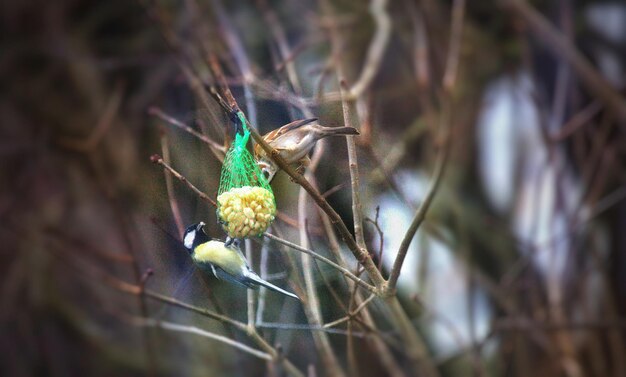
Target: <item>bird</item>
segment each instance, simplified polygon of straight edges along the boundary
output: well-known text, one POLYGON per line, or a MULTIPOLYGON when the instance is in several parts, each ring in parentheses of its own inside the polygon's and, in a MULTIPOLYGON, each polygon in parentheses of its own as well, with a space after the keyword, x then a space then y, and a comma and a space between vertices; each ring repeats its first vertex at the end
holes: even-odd
MULTIPOLYGON (((359 131, 353 127, 326 127, 322 126, 317 123, 318 118, 309 118, 291 122, 262 136, 263 140, 278 151, 279 155, 289 164, 299 163, 298 171, 302 172, 309 162, 308 154, 318 140, 329 136, 352 135, 359 135, 359 131)), ((254 152, 257 163, 266 180, 270 183, 279 169, 276 163, 272 160, 260 144, 256 144, 254 148, 254 152)))
POLYGON ((205 222, 199 222, 186 228, 183 239, 183 243, 190 255, 195 265, 203 272, 209 274, 213 274, 216 278, 240 285, 242 285, 250 289, 257 289, 262 286, 274 291, 299 300, 299 296, 280 288, 264 280, 251 269, 246 259, 241 251, 237 239, 228 246, 222 241, 210 237, 204 232, 205 222))

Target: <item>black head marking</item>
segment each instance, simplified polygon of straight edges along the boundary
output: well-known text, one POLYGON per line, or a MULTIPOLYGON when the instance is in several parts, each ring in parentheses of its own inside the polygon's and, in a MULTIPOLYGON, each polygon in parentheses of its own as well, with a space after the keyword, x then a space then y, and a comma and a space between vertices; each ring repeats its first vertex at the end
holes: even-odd
POLYGON ((198 245, 205 243, 212 239, 204 232, 205 223, 201 222, 200 223, 194 224, 188 227, 185 231, 183 239, 183 243, 186 249, 191 253, 192 253, 198 245))

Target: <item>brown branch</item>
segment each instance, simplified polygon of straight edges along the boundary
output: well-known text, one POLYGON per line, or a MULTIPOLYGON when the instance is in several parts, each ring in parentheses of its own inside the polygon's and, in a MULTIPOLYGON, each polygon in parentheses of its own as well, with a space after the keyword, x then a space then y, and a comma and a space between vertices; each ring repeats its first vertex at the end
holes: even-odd
POLYGON ((384 246, 384 233, 381 228, 379 222, 380 206, 376 206, 376 214, 374 220, 367 217, 364 220, 371 223, 375 228, 378 234, 380 241, 378 252, 378 260, 379 258, 378 268, 382 271, 383 254, 384 246))
POLYGON ((282 61, 281 65, 283 65, 286 69, 287 75, 293 89, 297 95, 300 95, 302 91, 295 66, 293 62, 296 55, 291 53, 285 31, 280 22, 277 15, 268 4, 267 0, 257 0, 257 6, 262 10, 266 25, 268 26, 276 42, 282 61))
POLYGON ((213 149, 220 151, 222 154, 220 155, 216 154, 216 157, 221 161, 223 160, 225 151, 225 147, 207 136, 195 130, 189 126, 183 123, 177 119, 167 114, 157 107, 150 107, 148 110, 148 114, 155 116, 169 124, 174 126, 192 135, 202 141, 208 145, 213 149))
POLYGON ((445 92, 450 93, 455 85, 458 72, 459 57, 462 34, 463 23, 465 7, 465 0, 456 0, 453 2, 452 15, 452 21, 450 35, 450 40, 448 48, 448 56, 446 60, 446 65, 443 80, 443 88, 445 92))
MULTIPOLYGON (((358 161, 354 136, 346 136, 351 187, 352 199, 352 209, 354 224, 354 230, 357 246, 365 253, 369 254, 365 244, 363 229, 363 221, 362 206, 360 198, 360 181, 358 165, 358 161)), ((340 74, 339 78, 342 97, 342 106, 344 121, 344 126, 348 127, 352 126, 350 106, 345 97, 347 89, 347 85, 340 74)))
MULTIPOLYGON (((387 283, 386 290, 390 294, 395 290, 402 266, 411 243, 417 230, 423 221, 436 193, 444 173, 449 153, 449 135, 445 135, 444 145, 439 156, 434 170, 433 177, 425 198, 416 212, 414 217, 402 241, 392 268, 389 279, 387 283)), ((447 117, 451 115, 442 114, 442 117, 447 117)))
POLYGON ((446 65, 446 70, 443 77, 443 106, 440 117, 440 134, 442 138, 442 148, 435 167, 431 183, 424 200, 416 212, 414 217, 401 243, 388 280, 386 288, 387 293, 391 293, 395 290, 402 266, 406 256, 408 249, 417 230, 422 223, 436 193, 445 169, 448 157, 450 145, 450 137, 451 109, 449 108, 452 101, 451 99, 456 81, 460 48, 460 42, 462 35, 465 0, 455 0, 453 4, 452 15, 452 23, 451 27, 449 48, 446 65))
MULTIPOLYGON (((178 232, 179 240, 182 239, 184 232, 185 228, 180 211, 179 207, 178 202, 175 197, 172 176, 165 171, 164 168, 164 173, 168 197, 171 209, 177 228, 178 232)), ((170 162, 170 153, 168 145, 166 133, 162 131, 161 136, 161 144, 163 156, 163 163, 169 166, 170 162)))
POLYGON ((270 361, 274 358, 268 353, 257 350, 242 343, 229 338, 225 336, 213 333, 194 326, 183 325, 149 318, 133 317, 128 320, 133 324, 137 326, 154 327, 181 333, 193 334, 220 342, 231 346, 239 350, 259 358, 270 361))
POLYGON ((528 25, 532 33, 535 34, 539 42, 544 44, 549 50, 555 52, 557 58, 562 58, 569 62, 574 70, 578 73, 582 82, 587 86, 588 90, 605 103, 607 107, 613 110, 622 122, 626 122, 626 100, 619 93, 593 66, 576 48, 568 39, 564 36, 544 17, 525 1, 521 0, 501 0, 500 3, 509 11, 522 18, 528 25))
POLYGON ((367 52, 366 59, 360 77, 352 86, 348 92, 351 99, 359 98, 369 86, 378 72, 386 48, 390 38, 392 26, 391 19, 386 9, 387 4, 387 0, 371 0, 369 10, 374 20, 376 27, 375 33, 367 52))
POLYGON ((599 101, 595 100, 575 115, 560 128, 559 131, 554 134, 549 136, 549 140, 552 142, 560 142, 571 136, 584 125, 589 124, 592 118, 599 113, 603 106, 599 101))
MULTIPOLYGON (((382 363, 392 377, 405 377, 403 370, 395 359, 388 346, 395 346, 389 342, 389 339, 382 336, 377 336, 372 338, 372 346, 374 350, 379 356, 382 363)), ((322 210, 318 208, 329 242, 330 251, 336 259, 338 263, 344 267, 347 266, 347 262, 341 252, 339 244, 333 228, 328 217, 323 215, 322 210)), ((381 335, 368 308, 366 306, 362 312, 363 324, 376 333, 376 335, 381 335)), ((354 282, 345 278, 349 289, 353 289, 354 282)), ((363 299, 361 293, 357 291, 356 300, 362 303, 363 299)))
POLYGON ((377 288, 367 283, 355 275, 346 268, 341 266, 329 259, 309 249, 308 249, 266 232, 267 233, 263 233, 264 237, 268 238, 291 248, 300 252, 308 255, 329 265, 339 271, 342 275, 358 284, 360 286, 372 293, 377 293, 377 288))
POLYGON ((161 165, 164 169, 186 185, 193 191, 202 199, 213 205, 215 207, 217 207, 217 203, 207 195, 201 191, 197 188, 183 176, 169 165, 165 163, 162 157, 157 154, 155 154, 150 157, 151 162, 161 165))

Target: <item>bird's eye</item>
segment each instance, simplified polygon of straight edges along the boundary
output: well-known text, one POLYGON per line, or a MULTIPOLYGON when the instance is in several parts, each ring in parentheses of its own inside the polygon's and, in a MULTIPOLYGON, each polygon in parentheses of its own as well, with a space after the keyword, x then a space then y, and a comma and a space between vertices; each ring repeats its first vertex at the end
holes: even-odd
POLYGON ((266 180, 269 180, 270 176, 270 172, 266 169, 262 169, 262 173, 266 180))

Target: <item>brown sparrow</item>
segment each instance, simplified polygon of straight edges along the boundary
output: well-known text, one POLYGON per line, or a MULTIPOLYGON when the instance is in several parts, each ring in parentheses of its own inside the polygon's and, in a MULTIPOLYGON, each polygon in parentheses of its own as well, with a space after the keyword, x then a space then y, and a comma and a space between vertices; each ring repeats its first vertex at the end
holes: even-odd
MULTIPOLYGON (((309 162, 308 154, 317 141, 328 136, 339 135, 359 135, 358 130, 352 127, 325 127, 317 124, 317 118, 296 120, 266 134, 262 137, 267 143, 279 152, 279 154, 287 163, 292 164, 298 162, 300 172, 309 162)), ((254 148, 254 152, 259 168, 270 183, 279 168, 260 145, 256 144, 254 148)))

